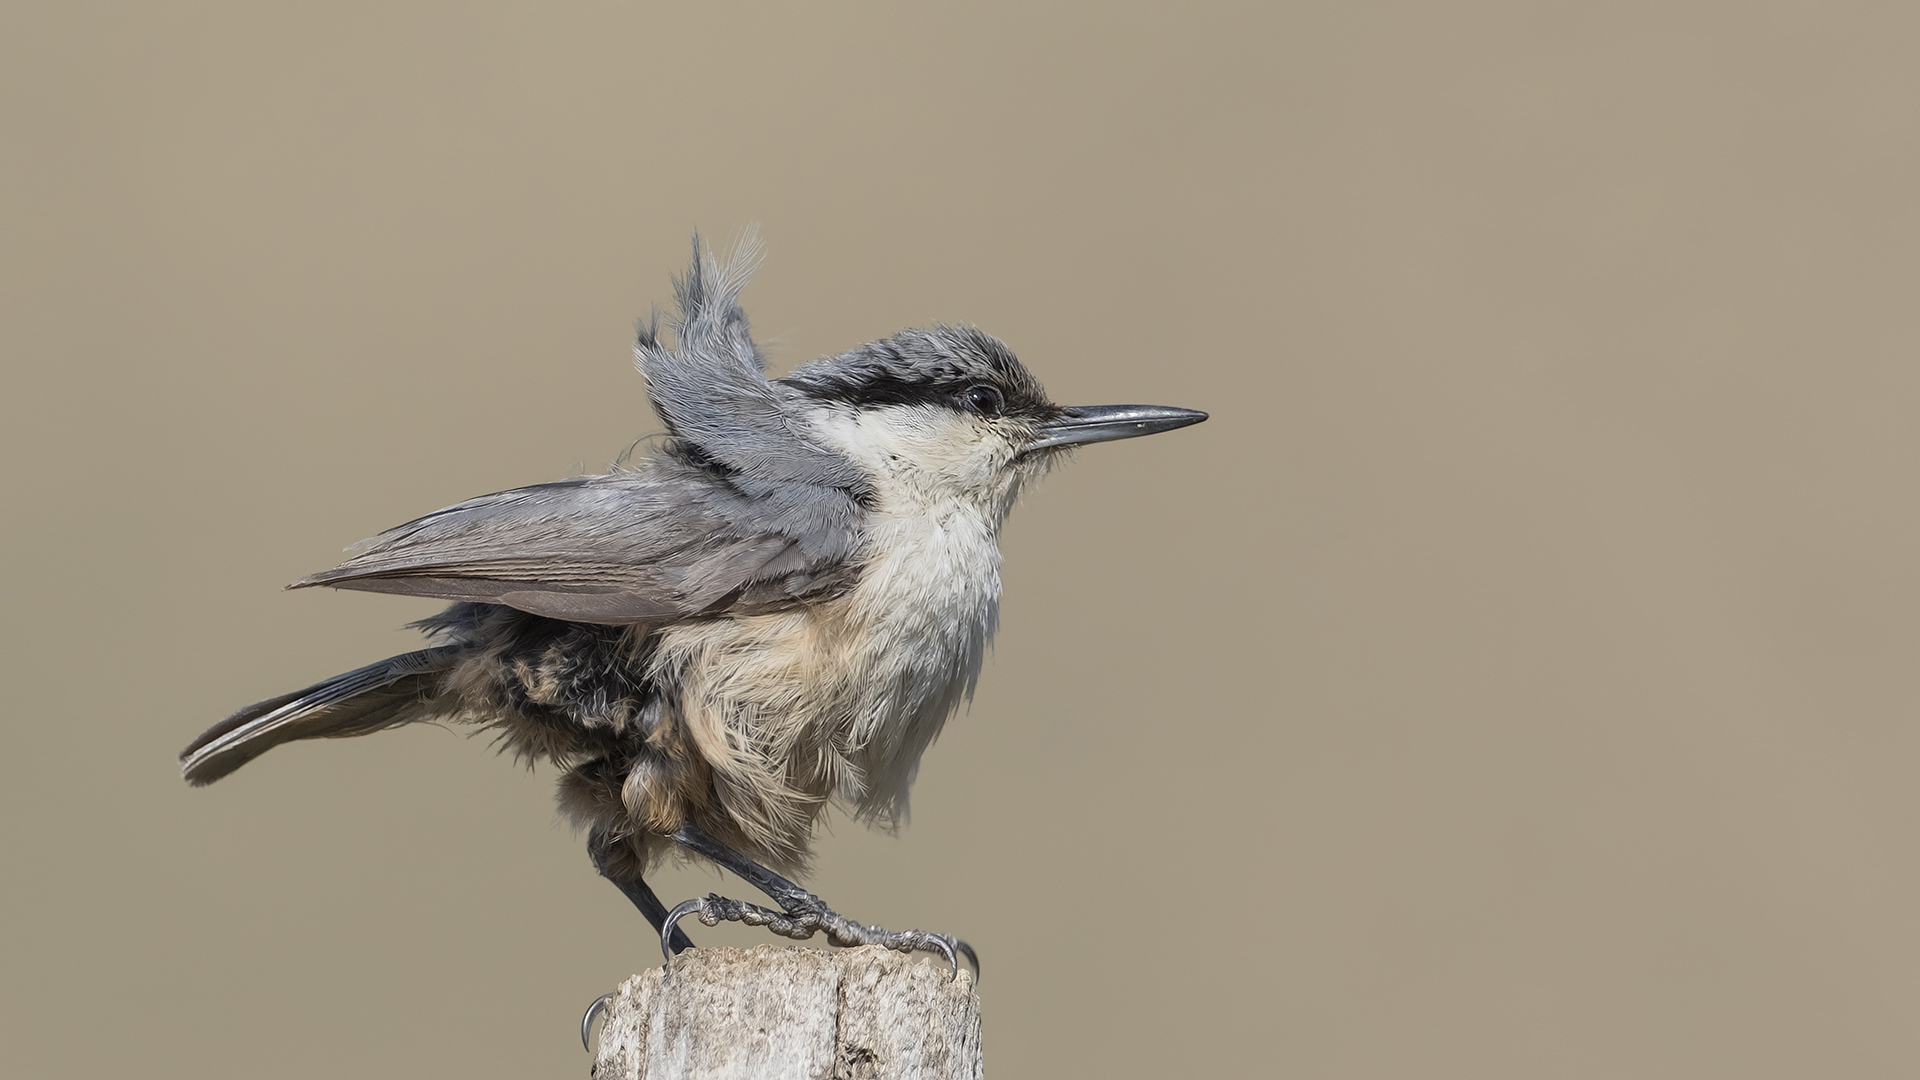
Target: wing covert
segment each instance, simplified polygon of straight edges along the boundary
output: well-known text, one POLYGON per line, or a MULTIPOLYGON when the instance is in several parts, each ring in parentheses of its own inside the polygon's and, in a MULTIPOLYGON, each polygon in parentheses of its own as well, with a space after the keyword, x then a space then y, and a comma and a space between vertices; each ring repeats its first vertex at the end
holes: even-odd
POLYGON ((794 600, 850 581, 854 515, 849 493, 815 486, 808 498, 830 511, 845 502, 844 512, 807 515, 813 524, 804 532, 791 528, 764 499, 753 498, 710 474, 675 476, 656 470, 585 477, 505 491, 465 501, 381 533, 340 566, 302 579, 289 588, 322 586, 500 604, 555 618, 608 625, 668 621, 701 614, 778 610, 794 600))

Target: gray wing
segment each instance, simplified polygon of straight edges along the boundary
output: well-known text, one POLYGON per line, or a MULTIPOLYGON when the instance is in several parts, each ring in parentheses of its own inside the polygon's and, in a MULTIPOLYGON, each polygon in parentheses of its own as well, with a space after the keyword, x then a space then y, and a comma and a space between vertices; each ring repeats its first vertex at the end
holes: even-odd
POLYGON ((557 619, 607 624, 671 621, 701 614, 778 610, 807 595, 842 586, 851 580, 857 506, 849 493, 828 487, 780 483, 776 492, 744 491, 737 482, 688 468, 682 473, 616 473, 515 489, 469 500, 379 534, 342 566, 296 581, 289 588, 323 586, 501 604, 557 619))
POLYGON ((851 582, 866 476, 852 461, 818 444, 791 423, 786 408, 798 391, 767 381, 736 297, 757 261, 757 243, 749 233, 725 266, 702 252, 696 236, 694 265, 678 283, 678 347, 665 349, 650 322, 642 326, 634 349, 657 411, 677 439, 638 472, 609 474, 517 489, 469 500, 378 535, 342 566, 295 583, 503 604, 536 614, 582 622, 622 624, 668 621, 704 614, 769 611, 851 582))

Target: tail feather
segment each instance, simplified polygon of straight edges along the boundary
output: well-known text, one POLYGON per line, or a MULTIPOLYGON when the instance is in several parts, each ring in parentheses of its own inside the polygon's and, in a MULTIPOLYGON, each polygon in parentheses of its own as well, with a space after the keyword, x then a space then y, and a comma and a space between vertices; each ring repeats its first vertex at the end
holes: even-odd
POLYGON ((275 697, 239 710, 196 738, 180 755, 183 778, 196 787, 218 780, 280 743, 313 738, 335 738, 362 735, 422 718, 419 707, 435 678, 453 664, 457 649, 441 646, 400 655, 334 677, 299 691, 275 697))

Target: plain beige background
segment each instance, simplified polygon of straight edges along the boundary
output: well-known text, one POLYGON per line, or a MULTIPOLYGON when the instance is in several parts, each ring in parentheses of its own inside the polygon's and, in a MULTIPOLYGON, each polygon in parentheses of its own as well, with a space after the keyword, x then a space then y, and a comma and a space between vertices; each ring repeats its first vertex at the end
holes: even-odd
MULTIPOLYGON (((666 298, 691 234, 760 222, 771 253, 745 302, 780 367, 933 319, 972 321, 1007 339, 1063 402, 1159 402, 1212 410, 1207 426, 1086 452, 1029 498, 1008 529, 1004 629, 976 700, 925 760, 912 827, 898 839, 837 827, 812 883, 858 918, 960 931, 983 950, 988 1062, 995 1077, 1908 1077, 1920 1074, 1920 329, 1920 17, 1875 4, 1019 4, 8 4, 0 29, 4 122, 5 673, 0 1073, 8 1075, 579 1077, 579 1010, 657 955, 642 922, 553 815, 550 782, 437 727, 281 749, 206 791, 179 783, 173 754, 229 709, 409 647, 426 601, 279 590, 361 537, 466 496, 600 469, 655 426, 626 352, 632 319, 666 298)), ((689 871, 661 883, 670 901, 724 884, 689 871)))

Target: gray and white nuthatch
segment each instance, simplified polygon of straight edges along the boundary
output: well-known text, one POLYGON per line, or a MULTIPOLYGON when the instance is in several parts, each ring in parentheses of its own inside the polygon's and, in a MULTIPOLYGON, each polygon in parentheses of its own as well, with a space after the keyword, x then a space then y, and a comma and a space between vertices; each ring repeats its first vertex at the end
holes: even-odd
POLYGON ((692 269, 677 284, 676 346, 662 344, 657 318, 641 325, 634 354, 669 438, 638 467, 480 496, 381 533, 340 566, 293 583, 452 599, 447 611, 419 623, 432 644, 242 709, 199 736, 180 756, 185 780, 207 785, 284 741, 357 735, 418 721, 452 721, 489 727, 518 758, 551 760, 561 771, 559 803, 588 832, 592 861, 645 915, 670 953, 691 947, 677 920, 740 921, 798 939, 823 930, 834 944, 973 954, 950 935, 873 928, 839 915, 786 877, 806 866, 812 829, 830 801, 875 824, 899 820, 921 755, 975 683, 995 622, 1000 585, 997 534, 1021 487, 1074 445, 1159 433, 1206 420, 1202 411, 1152 406, 1058 407, 1003 343, 968 326, 905 331, 769 380, 736 298, 759 258, 750 235, 723 265, 696 243, 692 269), (779 910, 712 896, 667 909, 642 878, 652 863, 676 848, 714 861, 769 895, 779 910))

